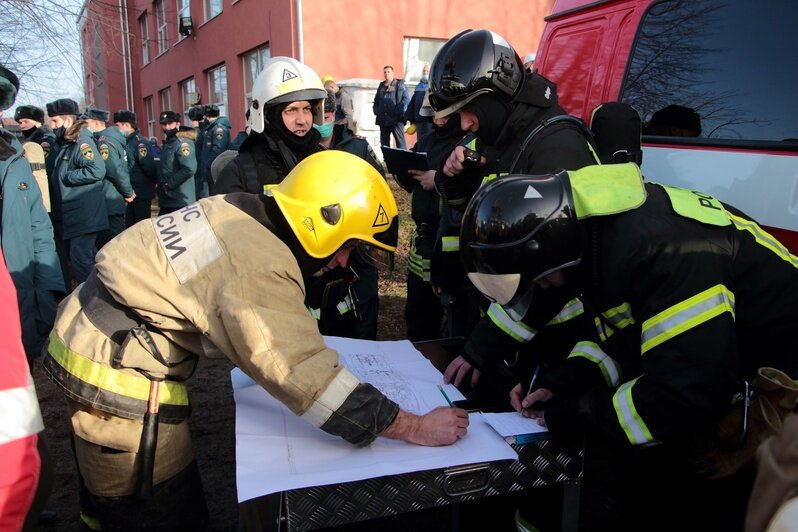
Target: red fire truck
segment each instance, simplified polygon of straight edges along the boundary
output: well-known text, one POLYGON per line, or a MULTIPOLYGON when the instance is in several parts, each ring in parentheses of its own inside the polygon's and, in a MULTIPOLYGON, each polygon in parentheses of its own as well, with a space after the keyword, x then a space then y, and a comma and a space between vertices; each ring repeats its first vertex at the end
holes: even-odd
POLYGON ((755 3, 739 0, 558 0, 546 24, 534 66, 545 76, 557 83, 561 106, 587 121, 593 108, 604 101, 622 101, 635 107, 644 121, 642 171, 647 180, 707 192, 754 217, 794 253, 798 252, 798 61, 793 34, 798 20, 798 3, 791 0, 761 0, 755 3))

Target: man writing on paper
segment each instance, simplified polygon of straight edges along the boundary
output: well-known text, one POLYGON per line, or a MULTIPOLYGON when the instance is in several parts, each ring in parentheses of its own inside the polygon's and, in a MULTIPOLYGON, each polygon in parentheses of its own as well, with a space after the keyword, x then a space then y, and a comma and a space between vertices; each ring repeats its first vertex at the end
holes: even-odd
POLYGON ((325 347, 316 322, 304 306, 304 287, 310 279, 334 268, 346 266, 355 247, 394 252, 398 234, 398 210, 387 183, 371 165, 356 156, 337 150, 308 156, 278 185, 262 195, 242 193, 211 197, 134 226, 101 249, 91 278, 63 302, 51 337, 45 369, 67 394, 79 472, 85 485, 82 513, 87 523, 107 529, 142 530, 202 530, 207 524, 207 510, 188 430, 189 403, 184 383, 194 370, 198 356, 226 356, 276 398, 313 425, 357 445, 369 445, 378 435, 422 445, 448 445, 466 434, 469 418, 464 410, 442 406, 420 417, 404 411, 372 386, 361 382, 339 363, 337 353, 325 347), (148 430, 155 415, 157 431, 148 430), (144 468, 154 453, 154 467, 144 468))

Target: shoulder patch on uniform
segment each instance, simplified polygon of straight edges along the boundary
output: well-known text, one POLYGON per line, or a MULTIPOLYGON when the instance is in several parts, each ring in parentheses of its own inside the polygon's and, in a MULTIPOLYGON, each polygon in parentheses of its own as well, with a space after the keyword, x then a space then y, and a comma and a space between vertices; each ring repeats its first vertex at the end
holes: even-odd
POLYGON ((49 142, 45 141, 44 141, 40 144, 45 151, 50 149, 51 146, 49 142))
POLYGON ((84 159, 91 161, 94 159, 94 155, 93 151, 91 147, 88 143, 84 143, 79 146, 79 149, 84 159))
POLYGON ((148 150, 145 144, 141 143, 138 146, 138 153, 141 158, 146 157, 148 153, 148 150))
POLYGON ((222 139, 223 137, 224 132, 223 128, 219 127, 218 127, 215 132, 216 138, 218 139, 222 139))
POLYGON ((185 283, 201 270, 223 255, 223 251, 213 230, 200 204, 194 203, 174 212, 162 215, 152 219, 152 223, 162 250, 181 284, 185 283))
POLYGON ((109 149, 107 144, 103 143, 98 147, 101 157, 104 161, 108 160, 109 154, 109 149))
POLYGON ((186 157, 189 156, 190 152, 190 147, 188 143, 184 142, 180 144, 180 151, 182 155, 186 157))
POLYGON ((24 182, 20 182, 18 186, 18 189, 23 191, 29 189, 29 187, 27 183, 23 181, 24 182))

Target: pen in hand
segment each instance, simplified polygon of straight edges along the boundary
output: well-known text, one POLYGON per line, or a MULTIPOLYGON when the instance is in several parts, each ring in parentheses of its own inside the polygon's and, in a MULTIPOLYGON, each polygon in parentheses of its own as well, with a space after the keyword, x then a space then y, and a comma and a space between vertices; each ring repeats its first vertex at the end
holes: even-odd
POLYGON ((528 389, 527 396, 531 394, 534 388, 534 386, 540 373, 541 368, 541 364, 538 364, 534 372, 528 389))
POLYGON ((454 406, 452 402, 446 393, 443 389, 439 383, 437 387, 447 402, 450 407, 454 407, 454 406))

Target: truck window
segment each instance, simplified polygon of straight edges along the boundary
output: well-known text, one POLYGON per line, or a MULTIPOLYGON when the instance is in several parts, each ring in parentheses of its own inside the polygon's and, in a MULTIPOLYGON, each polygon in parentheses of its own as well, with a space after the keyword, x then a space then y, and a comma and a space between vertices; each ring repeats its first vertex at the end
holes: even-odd
POLYGON ((652 4, 644 15, 634 41, 620 96, 621 101, 631 104, 639 111, 644 122, 644 134, 699 138, 698 142, 749 145, 786 141, 794 148, 798 139, 798 54, 794 52, 798 3, 791 0, 762 0, 755 2, 732 0, 668 0, 652 4))

